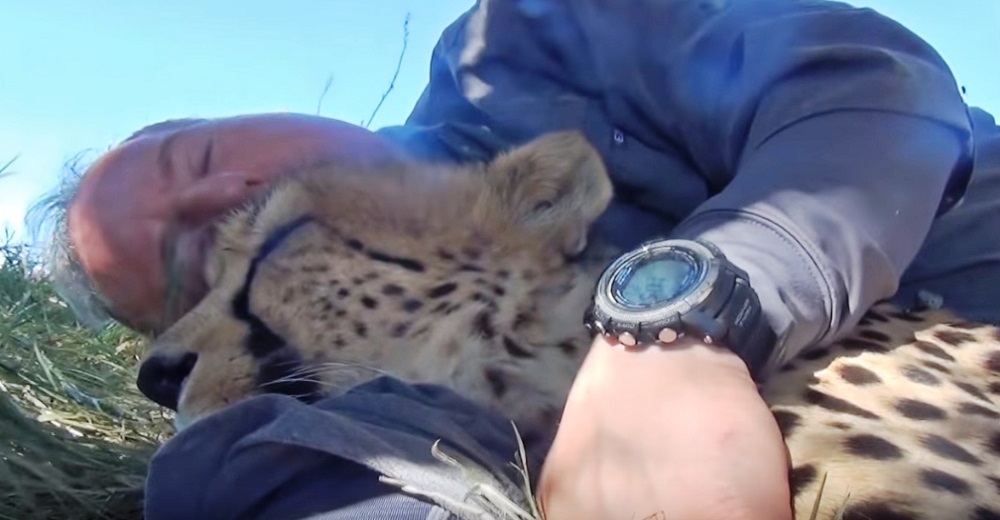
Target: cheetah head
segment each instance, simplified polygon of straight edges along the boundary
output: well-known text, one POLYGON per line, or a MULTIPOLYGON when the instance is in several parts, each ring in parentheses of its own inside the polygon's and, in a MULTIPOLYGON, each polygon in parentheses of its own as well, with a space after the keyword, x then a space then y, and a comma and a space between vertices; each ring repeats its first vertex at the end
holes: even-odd
POLYGON ((553 422, 590 340, 581 320, 597 276, 606 259, 589 240, 589 229, 611 200, 612 187, 598 153, 577 133, 555 133, 538 138, 486 164, 443 167, 394 158, 374 167, 352 168, 331 164, 311 166, 295 173, 221 222, 204 273, 211 291, 198 305, 153 341, 139 371, 138 386, 151 400, 177 411, 178 425, 184 425, 258 393, 281 393, 309 401, 340 392, 367 379, 386 374, 409 381, 444 384, 476 400, 497 406, 518 422, 533 424, 553 422))

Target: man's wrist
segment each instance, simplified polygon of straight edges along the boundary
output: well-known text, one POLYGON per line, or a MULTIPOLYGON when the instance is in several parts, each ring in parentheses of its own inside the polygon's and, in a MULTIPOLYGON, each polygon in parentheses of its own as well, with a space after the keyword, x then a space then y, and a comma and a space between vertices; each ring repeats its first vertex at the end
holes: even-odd
MULTIPOLYGON (((569 502, 585 499, 602 510, 597 516, 608 517, 609 510, 643 517, 658 509, 678 520, 791 520, 786 451, 774 418, 761 396, 746 361, 717 334, 707 334, 699 326, 671 329, 679 336, 671 338, 653 342, 630 334, 651 323, 627 317, 619 330, 598 320, 591 321, 591 330, 598 331, 566 401, 560 427, 545 465, 542 490, 562 487, 562 492, 545 493, 549 498, 561 495, 562 518, 580 517, 583 509, 569 502)), ((739 309, 753 308, 746 297, 739 309)))
POLYGON ((608 340, 606 337, 598 335, 591 348, 599 351, 591 352, 591 356, 599 358, 601 362, 591 365, 599 370, 621 372, 627 377, 642 379, 647 375, 664 385, 681 384, 688 380, 703 380, 707 378, 723 378, 750 384, 757 391, 749 370, 745 362, 731 350, 721 345, 705 343, 695 338, 685 337, 669 345, 648 345, 628 346, 608 340))

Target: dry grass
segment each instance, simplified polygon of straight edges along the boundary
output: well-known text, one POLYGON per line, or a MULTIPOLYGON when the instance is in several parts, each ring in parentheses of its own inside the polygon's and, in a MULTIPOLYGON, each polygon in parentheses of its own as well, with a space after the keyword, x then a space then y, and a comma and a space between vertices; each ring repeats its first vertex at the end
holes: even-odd
POLYGON ((0 431, 0 519, 141 519, 143 481, 148 457, 169 432, 169 419, 140 395, 134 386, 134 370, 141 346, 137 338, 117 326, 94 332, 79 325, 46 280, 37 275, 37 265, 22 246, 0 245, 0 431))

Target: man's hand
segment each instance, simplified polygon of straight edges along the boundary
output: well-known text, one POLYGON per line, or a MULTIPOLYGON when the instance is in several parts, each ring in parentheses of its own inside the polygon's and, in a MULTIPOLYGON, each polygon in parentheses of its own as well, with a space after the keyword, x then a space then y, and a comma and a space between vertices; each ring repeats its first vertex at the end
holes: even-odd
POLYGON ((557 435, 540 477, 538 495, 547 520, 791 520, 787 453, 775 421, 759 394, 744 363, 730 351, 688 340, 666 348, 653 346, 636 352, 596 339, 571 391, 557 435))

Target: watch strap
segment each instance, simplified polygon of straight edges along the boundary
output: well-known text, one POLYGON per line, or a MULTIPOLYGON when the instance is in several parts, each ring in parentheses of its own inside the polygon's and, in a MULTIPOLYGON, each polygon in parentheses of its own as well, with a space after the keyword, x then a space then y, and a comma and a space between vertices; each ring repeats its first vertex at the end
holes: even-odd
POLYGON ((704 341, 714 344, 718 343, 737 354, 747 365, 755 379, 760 375, 775 347, 776 335, 763 313, 759 297, 750 285, 748 275, 730 262, 719 252, 718 257, 722 262, 722 268, 713 292, 700 308, 680 317, 687 328, 700 332, 704 341))
POLYGON ((744 274, 735 278, 731 295, 721 309, 719 319, 729 324, 726 334, 718 338, 719 342, 739 356, 744 361, 755 380, 761 375, 776 345, 776 335, 765 316, 758 296, 749 284, 749 278, 744 274))

